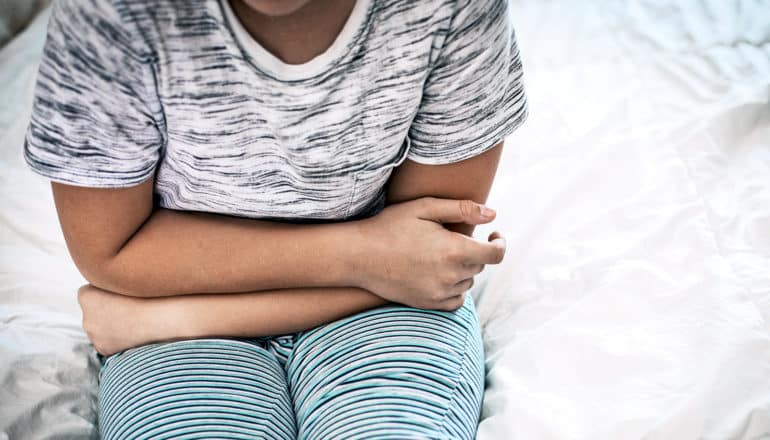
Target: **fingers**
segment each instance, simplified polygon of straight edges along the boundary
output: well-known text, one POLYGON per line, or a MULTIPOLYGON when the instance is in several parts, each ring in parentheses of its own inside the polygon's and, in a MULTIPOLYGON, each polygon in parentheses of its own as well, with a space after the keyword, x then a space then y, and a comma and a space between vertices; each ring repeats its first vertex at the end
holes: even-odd
POLYGON ((504 258, 507 247, 507 243, 505 239, 499 231, 493 231, 488 237, 488 243, 493 246, 493 250, 490 251, 489 257, 495 261, 494 265, 502 262, 504 258))
POLYGON ((499 231, 493 231, 488 237, 488 241, 493 241, 496 239, 504 239, 502 235, 499 231))
POLYGON ((463 262, 468 265, 498 264, 502 262, 506 251, 506 242, 500 233, 496 231, 489 235, 488 242, 481 242, 468 237, 462 237, 464 243, 462 247, 463 262))
POLYGON ((462 307, 465 301, 468 290, 466 289, 459 294, 455 296, 445 299, 441 303, 437 305, 436 310, 449 311, 454 311, 462 307))
POLYGON ((445 199, 430 197, 426 197, 418 200, 419 217, 426 220, 434 221, 440 223, 462 223, 476 225, 490 222, 494 219, 496 214, 494 210, 471 200, 463 200, 445 199))
POLYGON ((466 279, 459 282, 454 286, 450 290, 452 296, 460 295, 471 289, 474 284, 474 278, 470 278, 466 279))
POLYGON ((476 275, 482 272, 485 266, 484 264, 463 264, 460 273, 460 279, 463 280, 474 277, 476 275))

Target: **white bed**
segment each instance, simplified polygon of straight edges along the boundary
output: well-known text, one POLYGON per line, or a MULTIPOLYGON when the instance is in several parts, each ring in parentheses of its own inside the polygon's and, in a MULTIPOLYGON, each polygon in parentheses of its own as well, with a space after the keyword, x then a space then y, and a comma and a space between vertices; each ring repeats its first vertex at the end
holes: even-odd
MULTIPOLYGON (((490 203, 501 215, 495 226, 508 235, 508 257, 476 291, 488 361, 488 384, 477 439, 770 439, 770 119, 770 0, 624 1, 514 0, 515 20, 524 60, 531 115, 527 124, 510 138, 490 203)), ((47 182, 26 170, 21 157, 21 146, 45 30, 45 14, 0 52, 0 416, 0 439, 85 438, 94 436, 97 359, 80 327, 75 290, 83 281, 70 261, 60 233, 47 182)))

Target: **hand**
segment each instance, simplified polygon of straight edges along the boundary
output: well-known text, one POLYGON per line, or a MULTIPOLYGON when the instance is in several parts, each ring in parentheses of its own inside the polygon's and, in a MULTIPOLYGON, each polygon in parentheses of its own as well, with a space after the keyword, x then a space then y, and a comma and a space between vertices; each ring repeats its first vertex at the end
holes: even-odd
POLYGON ((106 291, 88 284, 78 288, 78 299, 83 315, 82 325, 89 339, 100 354, 107 356, 129 348, 152 342, 146 337, 149 325, 147 308, 149 300, 140 298, 125 296, 106 291))
POLYGON ((462 234, 450 231, 443 227, 443 223, 464 223, 476 225, 491 222, 496 214, 471 200, 455 200, 426 197, 420 199, 388 206, 376 216, 360 221, 359 226, 363 238, 369 245, 356 281, 358 285, 388 300, 419 308, 452 311, 461 307, 465 299, 465 293, 473 286, 473 277, 482 271, 485 264, 498 264, 504 259, 505 241, 497 231, 490 235, 487 242, 480 242, 462 234))

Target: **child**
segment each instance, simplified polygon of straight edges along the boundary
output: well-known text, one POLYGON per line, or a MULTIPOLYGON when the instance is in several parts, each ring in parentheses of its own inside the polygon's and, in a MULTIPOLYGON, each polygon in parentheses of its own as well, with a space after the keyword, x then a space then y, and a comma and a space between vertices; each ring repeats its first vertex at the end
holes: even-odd
POLYGON ((24 155, 31 169, 50 179, 63 232, 75 264, 90 283, 79 290, 84 329, 104 359, 99 382, 99 429, 104 439, 163 438, 453 438, 470 439, 475 435, 484 388, 484 357, 479 325, 469 288, 484 265, 501 262, 506 243, 496 232, 485 242, 470 238, 474 225, 492 221, 495 212, 485 206, 504 140, 527 116, 519 58, 506 0, 57 0, 54 5, 24 155))

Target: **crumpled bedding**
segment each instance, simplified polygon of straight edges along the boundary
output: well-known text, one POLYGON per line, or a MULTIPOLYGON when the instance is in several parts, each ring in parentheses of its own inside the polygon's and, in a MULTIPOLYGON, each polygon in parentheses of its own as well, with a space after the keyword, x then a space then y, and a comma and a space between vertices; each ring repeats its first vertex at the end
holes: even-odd
MULTIPOLYGON (((770 4, 766 0, 572 1, 514 0, 515 22, 524 61, 531 116, 525 126, 509 138, 489 205, 499 210, 494 226, 478 228, 481 237, 496 227, 507 235, 509 250, 503 265, 488 269, 474 293, 483 327, 488 370, 486 394, 477 439, 770 439, 770 135, 770 4)), ((0 312, 0 439, 94 438, 97 359, 82 330, 74 290, 84 282, 70 261, 58 225, 47 181, 28 172, 21 157, 21 145, 30 107, 34 77, 44 37, 46 15, 0 51, 0 312)))

